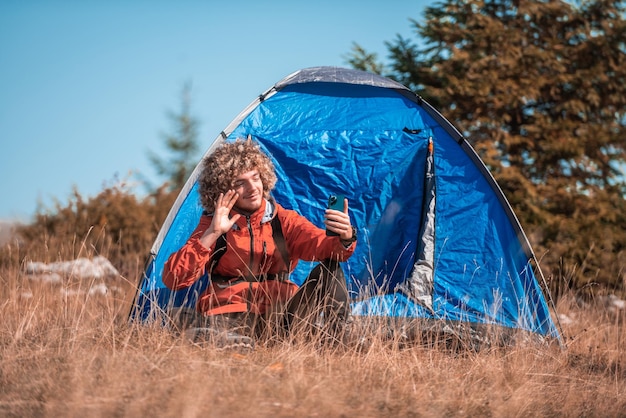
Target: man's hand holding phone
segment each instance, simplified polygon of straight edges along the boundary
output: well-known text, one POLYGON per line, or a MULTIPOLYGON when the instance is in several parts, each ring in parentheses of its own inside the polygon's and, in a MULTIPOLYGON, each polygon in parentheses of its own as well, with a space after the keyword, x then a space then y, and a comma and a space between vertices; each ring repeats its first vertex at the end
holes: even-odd
POLYGON ((348 201, 343 194, 334 194, 329 196, 327 208, 325 214, 326 235, 331 236, 339 236, 344 243, 350 243, 354 241, 356 237, 355 230, 351 224, 348 212, 348 201))

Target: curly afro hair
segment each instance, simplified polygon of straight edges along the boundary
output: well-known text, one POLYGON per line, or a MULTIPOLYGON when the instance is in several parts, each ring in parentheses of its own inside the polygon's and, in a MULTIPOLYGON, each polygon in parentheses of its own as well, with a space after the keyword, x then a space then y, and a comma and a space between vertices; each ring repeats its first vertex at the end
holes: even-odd
POLYGON ((237 139, 233 142, 227 142, 223 144, 203 160, 203 169, 198 180, 201 203, 204 209, 210 213, 214 212, 216 201, 220 193, 224 193, 233 188, 234 179, 238 176, 252 170, 258 170, 264 189, 266 199, 274 188, 277 179, 272 161, 249 136, 248 139, 237 139))

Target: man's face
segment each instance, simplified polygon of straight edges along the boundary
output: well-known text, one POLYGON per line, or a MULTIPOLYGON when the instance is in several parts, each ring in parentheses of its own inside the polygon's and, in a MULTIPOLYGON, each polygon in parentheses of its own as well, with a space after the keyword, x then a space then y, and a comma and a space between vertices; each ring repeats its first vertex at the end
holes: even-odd
POLYGON ((263 201, 264 191, 263 184, 258 170, 252 170, 238 175, 233 182, 233 188, 239 195, 239 196, 234 206, 241 211, 250 213, 259 209, 263 201))

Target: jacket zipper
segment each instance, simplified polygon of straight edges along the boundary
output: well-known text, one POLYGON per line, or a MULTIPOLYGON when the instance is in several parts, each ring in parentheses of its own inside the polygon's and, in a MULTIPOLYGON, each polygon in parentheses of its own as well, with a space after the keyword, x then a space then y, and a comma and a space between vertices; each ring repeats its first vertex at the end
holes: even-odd
POLYGON ((250 274, 254 274, 253 264, 254 262, 254 239, 252 226, 250 220, 250 216, 246 216, 247 224, 248 229, 250 237, 250 259, 249 264, 250 274))
POLYGON ((259 271, 260 274, 267 272, 268 258, 267 246, 267 242, 263 240, 263 251, 260 264, 259 271))

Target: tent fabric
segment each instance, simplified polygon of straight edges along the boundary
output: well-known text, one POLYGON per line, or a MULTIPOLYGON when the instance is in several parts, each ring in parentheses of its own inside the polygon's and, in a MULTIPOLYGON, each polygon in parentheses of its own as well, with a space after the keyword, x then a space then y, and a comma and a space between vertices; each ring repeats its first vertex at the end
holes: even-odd
MULTIPOLYGON (((278 181, 272 196, 285 207, 296 210, 321 227, 328 195, 340 193, 348 197, 352 222, 358 228, 359 238, 354 255, 343 264, 352 298, 353 313, 357 315, 420 317, 493 324, 532 331, 545 336, 559 336, 534 271, 540 271, 525 234, 504 195, 476 153, 455 128, 436 110, 401 84, 380 76, 360 71, 333 67, 315 67, 295 72, 268 89, 243 110, 213 142, 205 154, 209 155, 222 142, 252 136, 275 162, 278 181), (426 290, 414 295, 417 271, 424 262, 432 264, 426 290)), ((197 295, 207 283, 207 277, 186 291, 171 292, 162 284, 161 273, 165 260, 184 243, 195 227, 202 212, 198 197, 197 180, 201 168, 199 163, 173 206, 155 242, 131 315, 144 319, 170 306, 194 306, 197 295)), ((301 262, 290 278, 298 283, 302 282, 314 264, 301 262)))

